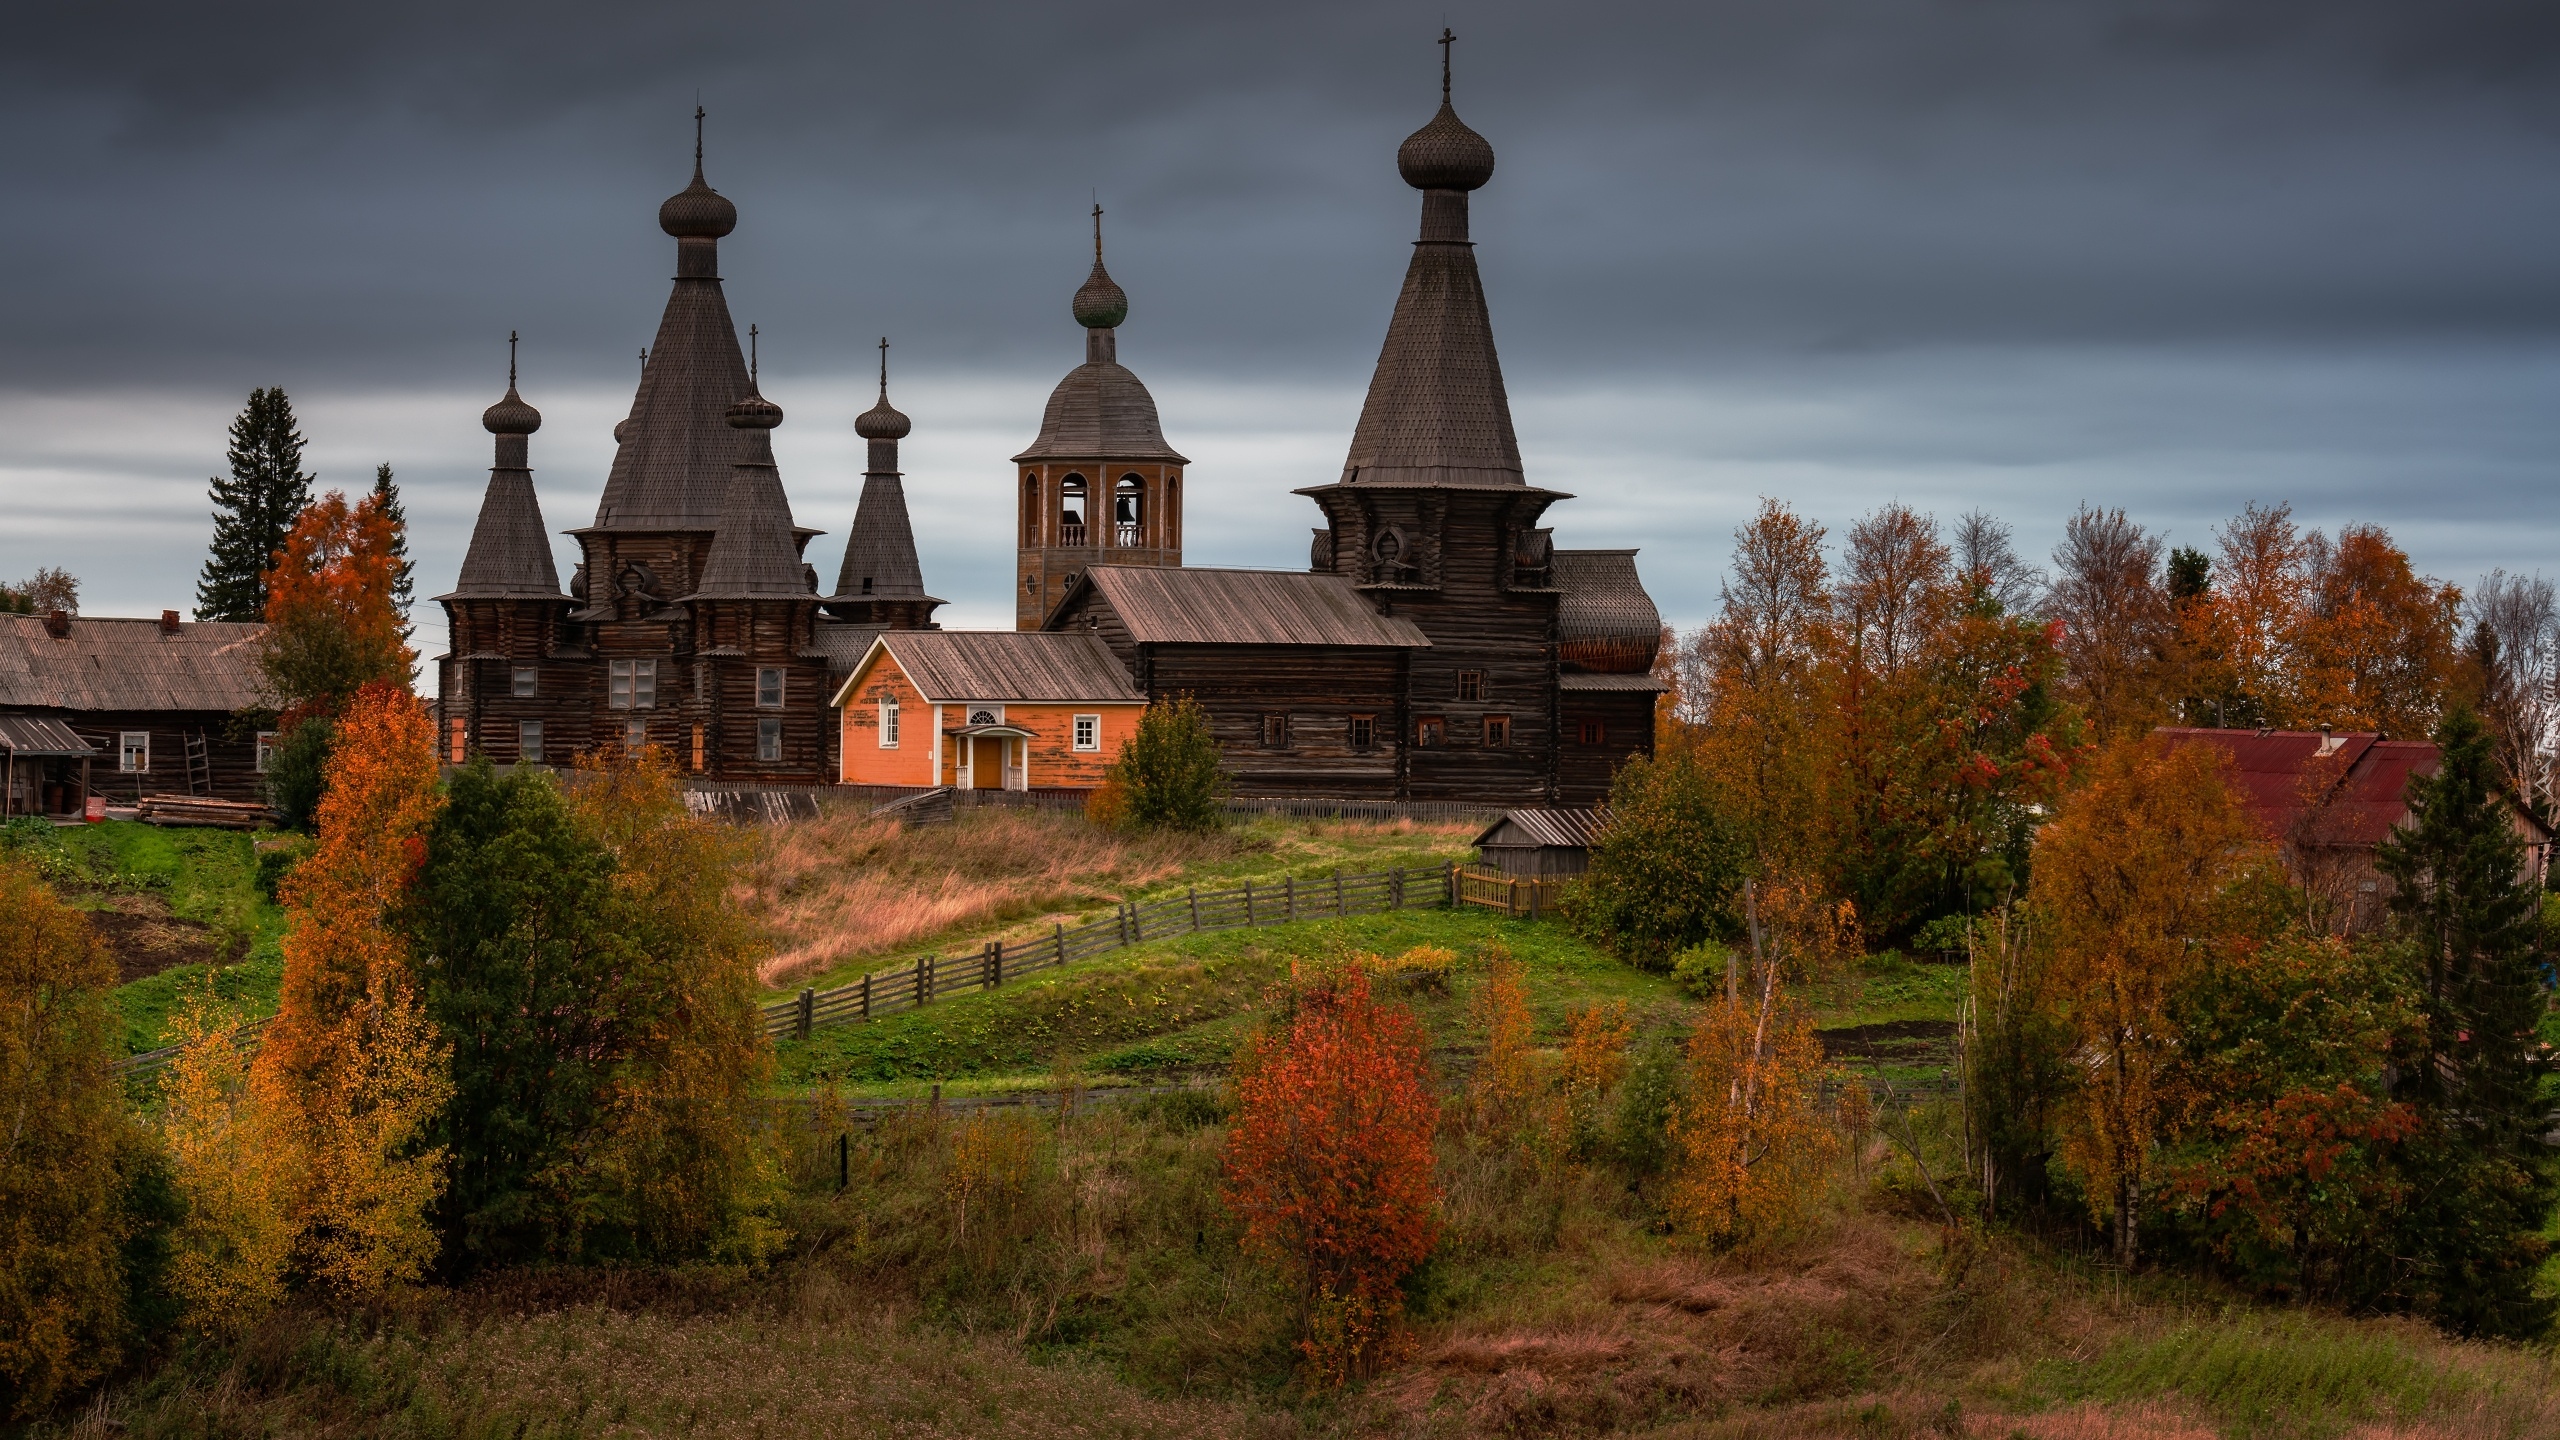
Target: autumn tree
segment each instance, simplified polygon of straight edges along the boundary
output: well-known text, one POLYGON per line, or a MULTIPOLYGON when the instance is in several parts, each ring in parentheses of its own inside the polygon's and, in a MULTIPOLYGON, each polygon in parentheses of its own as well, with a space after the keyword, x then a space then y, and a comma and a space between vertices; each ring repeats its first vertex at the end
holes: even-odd
POLYGON ((269 796, 289 825, 307 826, 317 808, 340 710, 362 686, 383 682, 407 689, 414 661, 395 600, 397 525, 378 495, 350 507, 341 494, 333 492, 306 509, 285 537, 272 570, 264 577, 267 629, 259 640, 258 656, 280 735, 268 772, 269 796))
POLYGON ((2063 1156, 2084 1179, 2093 1213, 2111 1224, 2117 1256, 2129 1265, 2139 1258, 2139 1220, 2158 1180, 2158 1151, 2181 1100, 2173 1003, 2229 925, 2246 888, 2272 863, 2223 779, 2224 752, 2209 745, 2170 746, 2153 737, 2127 736, 2106 747, 2087 782, 2038 835, 2030 894, 2051 959, 2050 992, 2084 1069, 2077 1103, 2064 1123, 2063 1156))
POLYGON ((40 567, 31 575, 13 585, 0 586, 0 613, 43 615, 56 611, 78 615, 80 583, 77 578, 59 567, 40 567))
POLYGON ((1639 964, 1665 966, 1673 954, 1708 938, 1734 933, 1738 920, 1737 900, 1749 858, 1727 817, 1721 789, 1713 782, 1704 749, 1686 749, 1654 758, 1637 757, 1619 768, 1612 780, 1609 824, 1591 851, 1589 868, 1581 881, 1567 890, 1564 906, 1576 925, 1639 964))
POLYGON ((2118 510, 2099 510, 2083 504, 2066 524, 2064 540, 2053 554, 2054 574, 2046 596, 2046 615, 2060 624, 2065 687, 2100 737, 2148 729, 2165 716, 2161 664, 2170 636, 2171 614, 2161 582, 2162 542, 2118 510))
POLYGON ((233 1336, 271 1311, 285 1296, 296 1238, 295 1205, 302 1181, 298 1128, 263 1100, 251 1082, 249 1055, 234 1031, 237 1017, 213 1005, 209 991, 193 997, 172 1021, 171 1039, 179 1048, 164 1077, 161 1128, 186 1209, 172 1239, 171 1282, 189 1329, 217 1337, 233 1336))
POLYGON ((1429 1083, 1424 1032, 1409 1011, 1375 1001, 1365 970, 1346 967, 1299 977, 1285 1017, 1246 1044, 1235 1079, 1237 1111, 1224 1155, 1226 1202, 1243 1224, 1247 1248, 1277 1266, 1297 1290, 1306 1331, 1301 1347, 1310 1381, 1324 1389, 1370 1374, 1390 1355, 1402 1303, 1398 1282, 1430 1252, 1436 1234, 1439 1197, 1432 1141, 1439 1108, 1429 1083))
POLYGON ((1968 926, 1968 994, 1960 1027, 1969 1160, 1985 1214, 1999 1214, 2003 1205, 2041 1205, 2048 1198, 2050 1165, 2061 1109, 2069 1097, 2071 1035, 2056 990, 2051 949, 2036 942, 2031 907, 2014 902, 1986 913, 1968 926))
POLYGON ((2445 688, 2453 673, 2461 597, 2459 589, 2415 574, 2406 555, 2379 526, 2352 525, 2342 529, 2334 545, 2315 545, 2309 561, 2309 608, 2299 662, 2303 709, 2309 722, 2402 735, 2426 734, 2441 713, 2445 688))
POLYGON ((1533 1038, 1533 1022, 1527 1003, 1526 968, 1498 945, 1487 958, 1486 973, 1471 1001, 1472 1018, 1484 1035, 1483 1044, 1467 1090, 1477 1128, 1483 1133, 1499 1138, 1515 1137, 1529 1121, 1541 1084, 1533 1038))
POLYGON ((120 1205, 119 1147, 128 1132, 120 1088, 108 1065, 122 1023, 109 996, 116 974, 86 916, 61 903, 24 865, 0 858, 0 1417, 28 1419, 115 1366, 126 1338, 125 1279, 118 1251, 127 1227, 120 1205))
POLYGON ((1803 871, 1826 859, 1830 837, 1825 805, 1825 728, 1829 701, 1822 668, 1832 646, 1833 602, 1823 548, 1826 531, 1766 497, 1751 522, 1737 533, 1730 573, 1720 590, 1721 612, 1700 638, 1705 703, 1698 754, 1731 820, 1729 828, 1753 869, 1803 871))
POLYGON ((1818 1088, 1826 1066, 1812 1015, 1789 996, 1774 964, 1761 964, 1748 985, 1730 985, 1723 996, 1706 1001, 1686 1045, 1686 1085, 1671 1115, 1672 1176, 1664 1199, 1675 1228, 1716 1245, 1748 1244, 1795 1226, 1821 1191, 1840 1139, 1818 1110, 1818 1088))
POLYGON ((2560 743, 2560 606, 2551 581, 2491 570, 2467 601, 2471 624, 2469 693, 2491 736, 2505 789, 2539 817, 2550 820, 2560 799, 2560 764, 2555 763, 2555 743, 2560 743))
POLYGON ((756 1128, 756 1103, 773 1063, 757 1006, 756 965, 767 955, 766 942, 730 901, 750 842, 732 830, 689 814, 663 751, 603 747, 583 758, 565 797, 581 834, 610 860, 613 890, 610 923, 632 958, 608 990, 585 1003, 609 1024, 612 1071, 599 1126, 581 1140, 580 1169, 570 1186, 585 1224, 574 1245, 589 1257, 758 1259, 780 1244, 783 1235, 771 1217, 781 1181, 778 1154, 756 1128))
POLYGON ((210 553, 200 575, 195 610, 200 620, 255 621, 265 617, 268 598, 266 577, 287 535, 310 502, 311 475, 300 470, 304 441, 297 429, 290 401, 280 388, 256 388, 229 430, 229 475, 209 480, 210 498, 217 507, 210 553))
POLYGON ((303 1166, 293 1205, 297 1263, 343 1295, 366 1295, 418 1276, 437 1253, 429 1212, 443 1185, 444 1152, 427 1138, 448 1097, 447 1048, 427 1016, 411 954, 395 922, 425 855, 425 834, 439 808, 431 728, 424 708, 396 683, 377 681, 356 692, 344 714, 318 814, 319 844, 284 884, 287 919, 281 1004, 251 1071, 257 1102, 282 1129, 303 1166))
POLYGON ((2377 867, 2392 885, 2393 937, 2411 970, 2424 1020, 2420 1038, 2402 1069, 2402 1093, 2416 1105, 2422 1124, 2411 1163, 2421 1176, 2402 1251, 2417 1258, 2408 1283, 2413 1302, 2462 1332, 2529 1336, 2549 1327, 2555 1306, 2535 1280, 2550 1244, 2541 1233, 2560 1190, 2542 1134, 2549 1125, 2545 1083, 2553 1063, 2537 1031, 2547 1007, 2541 976, 2545 958, 2537 892, 2508 810, 2490 740, 2476 714, 2457 705, 2434 732, 2442 758, 2435 774, 2411 776, 2405 793, 2413 823, 2388 836, 2376 854, 2377 867))

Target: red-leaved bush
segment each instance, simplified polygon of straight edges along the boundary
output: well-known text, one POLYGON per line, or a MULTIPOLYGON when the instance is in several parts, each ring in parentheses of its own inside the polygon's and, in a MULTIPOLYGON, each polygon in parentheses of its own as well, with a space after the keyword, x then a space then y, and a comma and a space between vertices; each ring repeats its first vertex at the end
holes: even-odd
POLYGON ((1244 1224, 1246 1247, 1277 1265, 1299 1287, 1308 1332, 1301 1345, 1309 1385, 1326 1389, 1373 1373, 1392 1352, 1402 1278, 1428 1254, 1436 1238, 1438 1197, 1433 1142, 1439 1108, 1428 1079, 1424 1031, 1408 1010, 1375 1001, 1365 971, 1348 966, 1294 976, 1286 1018, 1244 1046, 1237 1063, 1238 1110, 1226 1151, 1226 1201, 1244 1224))

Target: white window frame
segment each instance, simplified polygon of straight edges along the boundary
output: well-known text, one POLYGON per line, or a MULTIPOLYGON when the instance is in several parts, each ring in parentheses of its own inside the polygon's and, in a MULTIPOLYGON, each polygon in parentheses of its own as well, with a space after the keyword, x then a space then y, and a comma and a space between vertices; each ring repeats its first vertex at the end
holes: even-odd
POLYGON ((275 747, 280 733, 272 730, 257 731, 254 740, 254 773, 264 774, 269 772, 275 747))
POLYGON ((1098 713, 1073 715, 1073 749, 1078 752, 1098 752, 1101 748, 1101 728, 1102 716, 1098 713))
POLYGON ((756 709, 780 709, 785 707, 787 690, 786 672, 783 667, 759 667, 756 673, 756 709), (768 680, 772 698, 768 700, 768 680))
POLYGON ((769 716, 758 719, 758 739, 757 758, 760 763, 772 763, 782 760, 783 740, 781 717, 769 716))
POLYGON ((885 749, 900 748, 900 702, 894 697, 888 697, 878 701, 878 747, 885 749))
POLYGON ((543 764, 545 760, 543 721, 535 719, 517 721, 517 737, 518 759, 520 763, 543 764))
POLYGON ((638 750, 648 743, 646 719, 635 718, 625 721, 623 743, 627 749, 638 750))
POLYGON ((150 769, 150 731, 119 731, 119 773, 148 773, 150 769))
POLYGON ((530 666, 511 666, 510 694, 515 697, 531 697, 538 695, 538 668, 530 666))
POLYGON ((615 710, 648 710, 654 707, 655 659, 637 659, 610 661, 608 708, 615 710))
POLYGON ((962 707, 967 725, 1004 723, 1005 707, 1000 704, 971 704, 962 707), (978 718, 983 714, 987 719, 978 718))

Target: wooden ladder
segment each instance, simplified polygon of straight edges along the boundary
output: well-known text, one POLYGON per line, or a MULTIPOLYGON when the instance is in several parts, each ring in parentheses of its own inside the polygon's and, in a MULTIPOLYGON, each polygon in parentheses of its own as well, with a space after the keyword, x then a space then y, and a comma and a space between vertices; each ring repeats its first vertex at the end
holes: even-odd
POLYGON ((190 795, 209 795, 211 791, 211 769, 208 742, 203 730, 187 731, 184 737, 186 753, 188 787, 190 795))

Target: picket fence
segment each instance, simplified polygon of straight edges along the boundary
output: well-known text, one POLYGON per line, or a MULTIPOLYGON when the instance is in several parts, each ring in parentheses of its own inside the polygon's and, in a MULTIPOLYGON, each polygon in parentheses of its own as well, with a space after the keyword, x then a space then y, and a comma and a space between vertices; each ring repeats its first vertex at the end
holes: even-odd
POLYGON ((994 988, 1017 978, 1143 942, 1202 932, 1281 924, 1303 919, 1378 913, 1418 905, 1453 905, 1460 868, 1454 863, 1437 869, 1393 869, 1356 875, 1334 872, 1331 876, 1206 891, 1195 888, 1149 901, 1126 903, 1072 928, 1059 924, 1046 936, 1012 943, 992 942, 959 956, 922 956, 908 964, 863 975, 857 981, 823 990, 803 989, 797 996, 762 1006, 766 1034, 776 1038, 805 1038, 816 1029, 864 1021, 919 1006, 955 992, 994 988))

